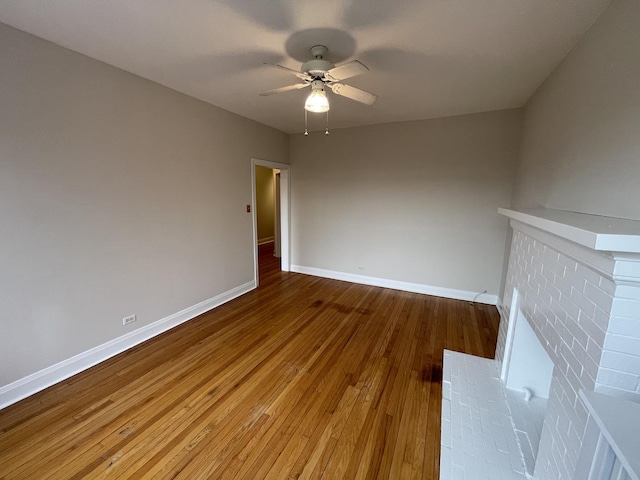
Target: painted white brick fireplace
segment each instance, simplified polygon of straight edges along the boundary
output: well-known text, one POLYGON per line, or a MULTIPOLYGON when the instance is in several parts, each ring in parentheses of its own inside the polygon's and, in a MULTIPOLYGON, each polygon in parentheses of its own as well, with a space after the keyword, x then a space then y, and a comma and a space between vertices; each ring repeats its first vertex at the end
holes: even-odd
MULTIPOLYGON (((592 426, 586 436, 587 425, 594 425, 584 401, 592 391, 640 402, 640 222, 545 209, 525 210, 499 209, 500 213, 510 218, 513 234, 503 301, 499 307, 501 319, 495 361, 447 351, 444 359, 441 458, 441 479, 519 479, 527 476, 542 480, 585 480, 593 455, 592 426), (552 372, 546 405, 537 415, 534 441, 519 429, 517 417, 521 415, 508 399, 515 391, 505 390, 504 375, 516 345, 513 326, 526 322, 534 332, 527 337, 537 345, 537 340, 546 353, 546 370, 552 372)), ((530 370, 540 370, 543 362, 527 353, 530 370)), ((636 435, 632 435, 632 452, 640 443, 636 435)), ((618 478, 639 478, 636 467, 632 476, 618 478)), ((640 405, 633 404, 632 408, 640 412, 640 405)), ((600 475, 592 478, 610 478, 600 475)))
POLYGON ((513 234, 495 361, 500 365, 504 357, 513 291, 518 291, 518 307, 531 326, 555 365, 535 468, 535 478, 552 480, 573 479, 588 416, 585 406, 578 396, 580 390, 597 391, 636 400, 640 398, 640 222, 549 210, 520 211, 500 209, 500 213, 510 217, 513 234))

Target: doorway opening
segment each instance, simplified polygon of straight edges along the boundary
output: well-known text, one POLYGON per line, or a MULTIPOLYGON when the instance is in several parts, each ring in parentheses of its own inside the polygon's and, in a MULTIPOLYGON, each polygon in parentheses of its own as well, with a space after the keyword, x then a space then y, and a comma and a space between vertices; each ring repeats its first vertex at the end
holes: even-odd
POLYGON ((289 271, 290 267, 290 253, 289 174, 289 165, 257 159, 252 159, 252 202, 253 224, 254 264, 254 275, 256 287, 260 284, 260 264, 264 265, 270 270, 274 269, 275 261, 280 264, 278 270, 289 271))

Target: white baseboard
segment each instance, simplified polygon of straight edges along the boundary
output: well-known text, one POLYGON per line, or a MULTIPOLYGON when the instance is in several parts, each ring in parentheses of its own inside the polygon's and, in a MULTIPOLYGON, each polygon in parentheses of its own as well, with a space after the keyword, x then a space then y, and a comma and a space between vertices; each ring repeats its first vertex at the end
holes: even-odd
POLYGON ((258 245, 261 245, 273 242, 275 241, 275 237, 273 236, 269 237, 266 237, 262 239, 258 239, 258 245))
POLYGON ((27 376, 0 388, 0 409, 12 404, 72 376, 145 341, 252 290, 257 288, 253 280, 197 304, 128 333, 124 335, 27 376))
POLYGON ((492 305, 496 305, 498 301, 497 295, 434 286, 367 276, 347 273, 297 265, 291 265, 291 271, 321 277, 328 278, 361 284, 393 289, 436 296, 460 300, 473 301, 480 303, 492 305))

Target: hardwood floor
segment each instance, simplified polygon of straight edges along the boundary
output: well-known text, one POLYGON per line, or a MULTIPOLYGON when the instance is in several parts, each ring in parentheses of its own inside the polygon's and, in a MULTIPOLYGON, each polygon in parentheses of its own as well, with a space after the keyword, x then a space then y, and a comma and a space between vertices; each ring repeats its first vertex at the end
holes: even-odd
POLYGON ((493 307, 283 272, 274 256, 262 255, 260 288, 0 412, 0 479, 160 478, 290 479, 438 479, 442 352, 444 348, 493 357, 499 317, 493 307))

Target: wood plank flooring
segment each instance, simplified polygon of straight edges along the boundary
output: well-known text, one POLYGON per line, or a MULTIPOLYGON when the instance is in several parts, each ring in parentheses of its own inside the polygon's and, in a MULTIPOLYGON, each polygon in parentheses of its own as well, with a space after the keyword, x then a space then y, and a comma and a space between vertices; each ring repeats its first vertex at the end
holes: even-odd
POLYGON ((261 284, 258 289, 0 412, 0 479, 167 478, 196 479, 438 479, 442 348, 493 357, 499 319, 495 307, 281 272, 274 256, 261 256, 261 284))

